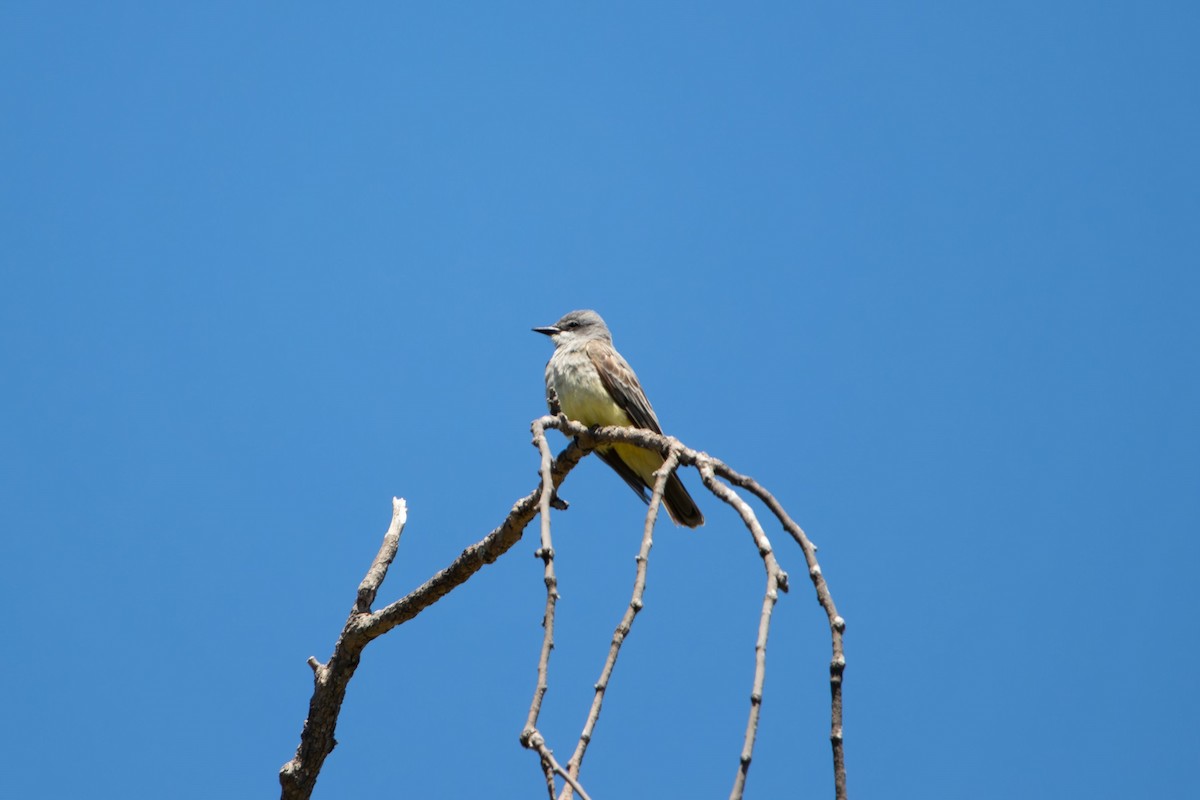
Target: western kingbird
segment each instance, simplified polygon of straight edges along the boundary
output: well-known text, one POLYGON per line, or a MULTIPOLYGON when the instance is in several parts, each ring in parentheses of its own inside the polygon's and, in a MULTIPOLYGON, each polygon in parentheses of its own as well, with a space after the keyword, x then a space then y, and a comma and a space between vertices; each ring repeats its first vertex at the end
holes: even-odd
MULTIPOLYGON (((545 370, 547 401, 552 413, 562 412, 570 419, 588 426, 608 425, 639 428, 662 434, 658 420, 633 370, 613 346, 611 334, 601 317, 592 309, 569 312, 553 325, 533 328, 535 332, 548 335, 556 346, 545 370)), ((652 489, 655 479, 652 473, 663 465, 663 458, 659 453, 629 444, 615 443, 598 446, 595 451, 646 503, 650 500, 646 490, 652 489)), ((662 502, 675 524, 694 528, 704 524, 704 518, 677 475, 672 473, 666 484, 662 502)))

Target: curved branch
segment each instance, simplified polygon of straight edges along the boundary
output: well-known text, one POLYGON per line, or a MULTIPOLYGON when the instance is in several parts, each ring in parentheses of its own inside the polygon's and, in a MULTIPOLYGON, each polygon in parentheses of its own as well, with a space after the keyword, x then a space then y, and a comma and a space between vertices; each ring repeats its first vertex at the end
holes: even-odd
POLYGON ((846 784, 842 730, 842 678, 846 664, 843 645, 845 620, 838 614, 816 558, 816 548, 775 498, 752 478, 741 475, 717 459, 684 446, 678 440, 641 429, 616 427, 587 428, 560 415, 538 418, 532 427, 542 457, 538 489, 516 502, 500 525, 478 542, 466 548, 456 559, 406 596, 373 613, 370 609, 396 553, 407 514, 403 500, 394 499, 393 518, 379 551, 358 588, 354 605, 327 664, 308 658, 314 673, 314 690, 296 754, 279 772, 283 800, 308 800, 325 759, 335 746, 334 732, 346 690, 367 643, 411 619, 509 550, 520 538, 535 514, 542 514, 542 543, 537 554, 544 559, 547 590, 545 629, 537 685, 521 744, 538 752, 552 797, 556 774, 564 778, 563 800, 575 793, 587 799, 577 778, 620 647, 641 607, 652 531, 667 476, 679 465, 696 467, 709 490, 736 509, 751 533, 768 575, 756 646, 756 665, 751 707, 733 798, 741 798, 756 732, 765 674, 765 654, 771 614, 780 590, 788 591, 787 575, 777 564, 771 545, 749 506, 716 476, 759 497, 803 551, 818 600, 829 619, 834 653, 829 668, 832 700, 831 727, 836 797, 845 800, 846 784), (557 762, 535 725, 548 684, 548 663, 553 644, 553 625, 557 588, 550 537, 549 508, 566 508, 555 492, 572 468, 597 445, 621 441, 662 453, 665 465, 658 471, 646 519, 633 596, 614 637, 578 747, 565 769, 557 762), (575 439, 551 462, 543 431, 554 428, 575 439))
MULTIPOLYGON (((560 416, 543 418, 546 427, 553 427, 574 438, 576 443, 589 450, 602 443, 623 442, 666 453, 678 447, 680 465, 700 467, 702 461, 709 461, 714 472, 733 484, 746 489, 759 498, 771 511, 802 550, 818 600, 828 618, 831 634, 832 655, 829 668, 831 695, 830 738, 834 765, 835 793, 836 800, 847 800, 844 748, 842 687, 846 661, 844 650, 845 620, 838 612, 816 556, 817 548, 807 537, 802 529, 793 521, 773 495, 752 478, 740 474, 718 459, 680 445, 678 440, 642 429, 609 426, 589 428, 560 416)), ((786 576, 778 588, 787 591, 786 576)))
POLYGON ((787 576, 778 565, 768 540, 751 508, 734 491, 717 480, 711 460, 705 457, 700 461, 699 468, 704 484, 718 497, 736 509, 751 533, 763 561, 767 576, 767 581, 756 640, 755 653, 755 669, 751 697, 751 708, 744 737, 744 741, 734 785, 730 796, 731 800, 742 800, 756 736, 765 683, 766 649, 772 612, 778 597, 778 590, 787 591, 787 576))
POLYGON ((843 734, 842 682, 846 663, 843 640, 846 622, 838 612, 816 556, 817 548, 798 525, 789 516, 775 497, 751 477, 741 475, 717 459, 711 459, 714 471, 732 483, 747 489, 763 501, 801 548, 806 560, 810 577, 816 591, 818 601, 827 615, 831 631, 832 655, 830 663, 831 719, 830 738, 834 762, 835 794, 837 800, 847 800, 843 734))

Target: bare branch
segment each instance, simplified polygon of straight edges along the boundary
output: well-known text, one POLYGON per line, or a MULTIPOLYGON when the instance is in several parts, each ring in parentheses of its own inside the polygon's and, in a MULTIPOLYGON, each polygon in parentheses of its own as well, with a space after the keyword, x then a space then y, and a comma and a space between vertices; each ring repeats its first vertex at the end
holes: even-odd
MULTIPOLYGON (((578 776, 587 747, 590 742, 601 711, 603 700, 623 642, 631 631, 634 619, 643 606, 649 554, 653 544, 653 530, 668 478, 676 470, 679 454, 673 446, 656 474, 656 479, 646 514, 641 544, 636 560, 637 565, 634 585, 630 602, 614 633, 609 652, 595 687, 593 702, 575 751, 568 763, 568 768, 572 776, 578 776)), ((562 800, 571 800, 571 789, 569 785, 563 789, 562 800)))
POLYGON ((531 729, 526 732, 528 736, 528 742, 525 746, 535 750, 544 762, 548 764, 553 773, 561 776, 567 784, 567 788, 577 793, 582 800, 590 800, 590 798, 577 779, 561 766, 554 757, 552 752, 545 743, 544 738, 536 729, 531 729))
POLYGON ((380 586, 397 552, 400 536, 407 519, 407 509, 405 501, 401 498, 393 498, 393 518, 379 551, 358 589, 355 612, 361 614, 369 613, 380 586))
POLYGON ((358 590, 355 606, 335 646, 333 656, 324 666, 313 656, 307 660, 314 673, 314 692, 296 756, 281 768, 280 779, 283 799, 309 798, 324 760, 337 744, 333 734, 348 683, 357 666, 365 642, 348 637, 356 617, 365 614, 395 554, 400 535, 407 519, 407 508, 403 499, 393 497, 393 516, 380 550, 358 590))
POLYGON ((716 479, 711 459, 704 457, 699 462, 699 470, 706 486, 718 497, 730 505, 738 512, 753 538, 764 563, 767 579, 755 648, 755 669, 751 698, 751 707, 738 769, 730 796, 731 800, 741 800, 755 742, 765 682, 766 650, 771 614, 778 597, 778 589, 787 590, 787 576, 778 566, 768 540, 751 508, 731 489, 716 479))
POLYGON ((750 491, 764 502, 803 551, 811 579, 817 594, 818 601, 827 614, 831 631, 832 655, 830 667, 831 701, 831 730, 830 737, 834 760, 835 794, 837 800, 847 800, 843 736, 842 683, 846 662, 843 644, 845 621, 839 614, 816 557, 817 547, 808 538, 802 529, 789 516, 775 497, 751 477, 741 475, 717 459, 711 459, 714 470, 729 481, 750 491))
POLYGON ((392 523, 375 558, 358 589, 355 604, 326 664, 311 656, 307 661, 314 673, 314 691, 296 755, 280 771, 283 800, 308 800, 324 761, 336 745, 334 730, 347 687, 368 642, 414 617, 509 550, 518 541, 535 514, 542 515, 541 545, 535 554, 543 559, 547 597, 537 683, 520 743, 538 753, 550 797, 554 796, 557 774, 565 781, 560 800, 589 799, 578 781, 582 761, 592 737, 619 652, 642 605, 653 529, 668 475, 679 466, 696 466, 709 490, 736 510, 751 534, 768 576, 759 622, 750 713, 732 799, 741 799, 755 740, 765 681, 766 646, 772 612, 780 590, 787 592, 789 579, 777 562, 771 544, 749 505, 717 476, 756 495, 767 506, 802 549, 818 600, 829 618, 833 650, 830 671, 832 701, 831 732, 837 800, 846 800, 846 782, 842 728, 842 678, 845 666, 843 639, 845 620, 838 614, 816 558, 816 548, 770 493, 751 478, 739 474, 719 460, 686 447, 676 439, 641 429, 617 427, 587 428, 560 415, 536 419, 531 427, 541 456, 539 488, 517 502, 499 526, 406 596, 372 613, 371 607, 396 553, 407 513, 402 499, 394 502, 392 523), (549 655, 553 649, 554 618, 558 596, 548 509, 566 509, 556 490, 579 460, 598 445, 618 442, 627 443, 662 453, 665 461, 657 476, 646 517, 631 600, 614 635, 579 743, 566 769, 557 762, 536 726, 548 684, 549 655), (553 427, 575 440, 552 461, 544 432, 553 427))
MULTIPOLYGON (((558 598, 557 583, 554 567, 554 552, 551 535, 550 507, 554 490, 551 469, 551 452, 545 436, 544 426, 541 420, 533 422, 534 443, 539 449, 541 458, 540 469, 542 488, 539 499, 541 545, 535 554, 544 561, 544 581, 547 595, 543 621, 544 635, 537 668, 538 678, 526 723, 519 740, 526 748, 534 748, 534 741, 544 742, 536 727, 544 696, 548 689, 548 672, 550 655, 554 645, 553 640, 556 603, 558 598)), ((550 769, 555 763, 539 751, 544 772, 550 769)), ((550 795, 554 795, 552 772, 547 772, 546 777, 551 788, 550 795)))
MULTIPOLYGON (((816 557, 816 547, 786 512, 774 496, 752 478, 740 474, 719 460, 680 445, 678 450, 680 465, 697 466, 702 459, 710 461, 714 472, 734 484, 750 491, 764 502, 803 551, 818 601, 827 614, 830 626, 833 652, 830 664, 831 706, 831 729, 830 736, 834 762, 835 794, 837 800, 846 800, 846 773, 844 756, 842 686, 846 663, 843 640, 846 622, 838 613, 816 557)), ((643 429, 609 426, 589 428, 560 416, 548 419, 546 425, 574 437, 577 444, 589 450, 602 443, 623 442, 666 453, 679 441, 643 429)), ((781 583, 779 588, 786 590, 786 583, 781 583)))
MULTIPOLYGON (((310 659, 314 672, 314 691, 296 754, 280 771, 281 797, 285 800, 306 800, 310 797, 325 759, 336 745, 334 732, 347 687, 359 663, 363 649, 370 641, 412 618, 467 580, 485 565, 493 562, 520 540, 525 528, 537 511, 543 487, 540 481, 537 489, 514 504, 503 522, 480 541, 468 547, 449 565, 403 598, 376 612, 359 613, 359 597, 335 645, 333 655, 324 666, 310 659)), ((552 483, 556 489, 587 451, 572 443, 559 454, 551 468, 552 483)), ((391 561, 377 557, 362 584, 379 588, 391 561), (372 576, 377 564, 381 571, 376 581, 372 576)), ((387 550, 386 535, 381 554, 387 550)))
MULTIPOLYGON (((515 504, 502 524, 477 543, 467 548, 448 566, 403 598, 357 621, 355 627, 355 634, 374 639, 415 616, 466 580, 485 565, 493 562, 519 541, 527 525, 538 511, 542 489, 540 482, 538 488, 515 504)), ((551 468, 552 483, 555 490, 587 451, 576 444, 571 444, 557 456, 551 468)))

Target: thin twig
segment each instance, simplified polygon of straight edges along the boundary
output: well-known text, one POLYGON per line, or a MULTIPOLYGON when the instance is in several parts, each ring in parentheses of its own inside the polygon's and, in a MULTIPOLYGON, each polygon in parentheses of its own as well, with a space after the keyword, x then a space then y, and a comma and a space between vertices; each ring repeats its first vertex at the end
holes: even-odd
POLYGON ((543 735, 538 731, 532 728, 529 732, 529 747, 537 752, 544 762, 548 763, 553 773, 563 777, 567 787, 577 793, 582 800, 591 800, 579 781, 559 764, 546 744, 543 735))
POLYGON ((777 600, 779 589, 787 591, 787 576, 778 565, 769 542, 753 511, 737 493, 716 478, 711 459, 702 458, 698 465, 703 481, 713 494, 733 507, 739 514, 752 536, 764 563, 767 579, 755 648, 755 668, 751 698, 751 705, 738 769, 729 800, 741 800, 753 752, 761 710, 765 678, 767 642, 772 611, 777 600))
POLYGON ((355 611, 360 614, 369 613, 380 586, 397 552, 400 536, 407 518, 407 509, 405 501, 401 498, 393 498, 393 521, 385 535, 379 551, 358 589, 355 611))
POLYGON ((555 774, 552 762, 542 758, 540 760, 545 778, 548 800, 556 800, 556 788, 555 774))
MULTIPOLYGON (((551 466, 552 460, 551 452, 545 436, 544 426, 540 420, 533 423, 534 443, 539 449, 541 457, 540 470, 542 484, 539 505, 541 545, 535 553, 544 562, 544 581, 546 589, 546 602, 543 620, 544 635, 537 668, 537 682, 526 723, 520 739, 524 746, 531 748, 544 696, 548 689, 548 671, 550 655, 554 645, 554 626, 556 603, 558 598, 557 583, 554 567, 554 551, 551 536, 550 506, 554 489, 551 466)), ((549 786, 554 787, 552 773, 548 771, 552 763, 543 756, 541 761, 549 786)), ((551 787, 551 797, 555 793, 551 787)))
MULTIPOLYGON (((356 622, 355 632, 372 640, 410 619, 465 581, 486 564, 492 563, 520 540, 525 528, 539 510, 542 487, 540 481, 538 488, 515 504, 502 524, 478 542, 465 549, 451 564, 404 597, 356 622)), ((557 456, 551 470, 553 484, 556 490, 569 472, 588 451, 573 442, 557 456)))
MULTIPOLYGON (((662 466, 655 472, 656 478, 645 518, 643 535, 636 561, 636 574, 630 602, 614 633, 609 652, 596 685, 592 705, 575 751, 568 763, 568 769, 572 776, 578 776, 587 747, 590 742, 601 711, 603 700, 623 642, 631 631, 635 617, 643 607, 649 555, 653 544, 653 531, 667 481, 678 465, 679 452, 672 446, 662 466)), ((571 800, 571 789, 568 785, 563 791, 560 800, 571 800)))
POLYGON ((843 733, 842 681, 846 665, 843 640, 846 622, 838 612, 816 556, 817 548, 798 525, 789 516, 775 497, 751 477, 739 474, 718 459, 711 459, 714 470, 732 483, 747 489, 764 502, 803 551, 818 601, 826 613, 831 630, 832 654, 830 665, 831 709, 831 726, 830 737, 834 764, 835 792, 836 800, 846 800, 847 796, 843 733))

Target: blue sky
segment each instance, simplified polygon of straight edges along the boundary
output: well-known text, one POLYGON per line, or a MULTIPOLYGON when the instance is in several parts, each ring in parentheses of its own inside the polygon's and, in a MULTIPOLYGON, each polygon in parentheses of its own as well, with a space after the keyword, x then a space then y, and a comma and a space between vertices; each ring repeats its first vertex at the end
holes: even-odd
MULTIPOLYGON (((669 432, 763 481, 813 537, 848 629, 845 733, 852 797, 1113 798, 1196 795, 1200 483, 1197 364, 1200 12, 1187 3, 700 3, 550 5, 10 4, 0 11, 0 412, 0 543, 6 797, 262 797, 277 794, 277 771, 295 749, 312 685, 306 657, 326 659, 388 522, 392 495, 408 498, 411 519, 380 600, 397 599, 491 529, 537 479, 527 424, 543 411, 542 369, 551 346, 528 329, 585 306, 602 312, 669 432)), ((416 620, 368 647, 315 796, 527 797, 541 789, 537 761, 516 743, 534 685, 544 595, 533 536, 416 620)), ((627 643, 582 777, 594 798, 726 796, 734 776, 749 697, 762 572, 746 532, 685 473, 709 522, 699 533, 662 526, 651 558, 646 608, 627 643)), ((612 473, 589 458, 563 487, 572 509, 554 518, 563 601, 542 728, 554 750, 569 754, 632 581, 643 507, 612 473)), ((798 579, 775 611, 762 722, 747 796, 829 796, 827 629, 808 584, 798 579)), ((784 567, 802 579, 802 556, 770 525, 784 567)))

